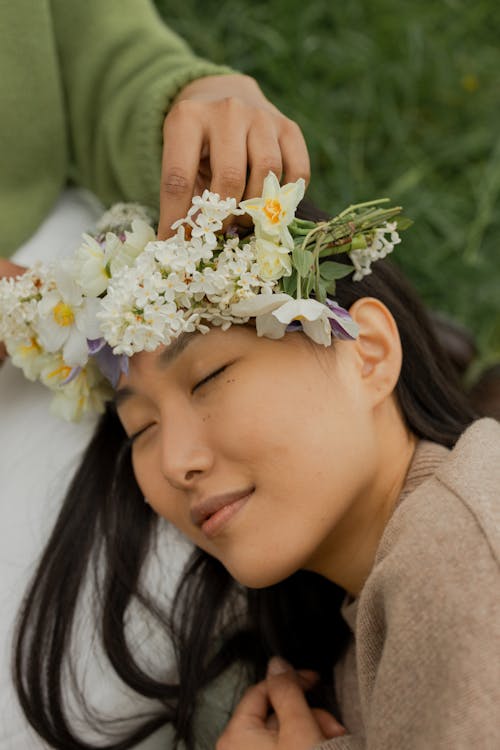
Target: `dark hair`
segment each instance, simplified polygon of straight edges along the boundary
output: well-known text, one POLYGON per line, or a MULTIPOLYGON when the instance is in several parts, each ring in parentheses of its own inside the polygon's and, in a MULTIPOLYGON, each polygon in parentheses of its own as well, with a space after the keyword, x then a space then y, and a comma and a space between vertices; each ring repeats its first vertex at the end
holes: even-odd
MULTIPOLYGON (((165 708, 142 719, 137 728, 105 747, 117 750, 128 748, 169 720, 189 749, 194 746, 193 721, 197 697, 221 672, 238 660, 245 666, 247 680, 262 679, 269 656, 279 654, 296 666, 316 669, 322 678, 313 698, 317 704, 335 710, 332 668, 344 649, 348 632, 339 610, 345 591, 315 573, 300 571, 274 586, 252 591, 237 585, 219 562, 200 550, 194 552, 180 582, 172 609, 165 612, 140 576, 159 523, 149 506, 143 502, 132 472, 128 440, 111 406, 101 419, 69 491, 20 613, 15 648, 14 675, 20 703, 31 725, 52 747, 82 750, 93 747, 76 737, 65 712, 63 669, 69 650, 83 580, 91 573, 97 593, 96 602, 99 631, 106 654, 120 678, 137 693, 161 702, 165 708), (149 616, 153 616, 170 635, 174 644, 179 676, 176 685, 151 676, 139 664, 125 638, 125 615, 132 602, 138 603, 149 616)), ((359 298, 373 295, 389 307, 398 325, 403 349, 403 365, 396 392, 403 420, 416 436, 451 447, 475 416, 456 380, 454 371, 438 343, 424 308, 398 269, 388 261, 377 262, 371 275, 356 283, 348 279, 338 281, 336 300, 347 309, 359 298)), ((300 215, 315 220, 325 217, 303 203, 300 215)), ((89 724, 100 720, 88 709, 89 724)))

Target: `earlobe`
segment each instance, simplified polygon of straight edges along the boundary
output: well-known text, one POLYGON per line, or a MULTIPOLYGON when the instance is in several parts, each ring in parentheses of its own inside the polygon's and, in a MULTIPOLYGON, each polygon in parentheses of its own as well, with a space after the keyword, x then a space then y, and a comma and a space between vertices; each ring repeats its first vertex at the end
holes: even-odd
POLYGON ((399 377, 402 361, 402 351, 398 328, 390 311, 380 300, 369 297, 358 300, 352 305, 349 312, 354 321, 359 324, 359 336, 354 343, 358 357, 360 373, 365 385, 372 390, 375 398, 374 404, 380 402, 386 397, 392 394, 399 377))

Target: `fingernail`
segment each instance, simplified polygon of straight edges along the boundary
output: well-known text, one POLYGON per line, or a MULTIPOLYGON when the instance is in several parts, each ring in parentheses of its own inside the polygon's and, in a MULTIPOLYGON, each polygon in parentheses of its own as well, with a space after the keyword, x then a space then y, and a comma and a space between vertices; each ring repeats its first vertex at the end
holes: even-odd
POLYGON ((293 667, 284 659, 278 656, 274 656, 269 660, 267 670, 267 676, 273 676, 278 675, 293 670, 293 667))

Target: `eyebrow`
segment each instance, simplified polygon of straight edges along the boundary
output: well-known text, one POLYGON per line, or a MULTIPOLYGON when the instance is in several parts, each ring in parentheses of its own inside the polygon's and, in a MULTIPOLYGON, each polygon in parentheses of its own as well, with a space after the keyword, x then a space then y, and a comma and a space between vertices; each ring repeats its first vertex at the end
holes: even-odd
POLYGON ((195 338, 201 335, 199 331, 195 331, 193 332, 184 332, 179 335, 176 340, 161 353, 158 358, 157 365, 160 369, 164 369, 175 359, 180 355, 193 340, 195 338))
MULTIPOLYGON (((184 332, 179 335, 177 339, 160 354, 156 363, 157 367, 163 370, 177 358, 195 338, 202 334, 198 331, 192 332, 184 332)), ((125 386, 116 391, 112 400, 112 403, 116 409, 132 396, 136 395, 136 391, 129 386, 125 386)))

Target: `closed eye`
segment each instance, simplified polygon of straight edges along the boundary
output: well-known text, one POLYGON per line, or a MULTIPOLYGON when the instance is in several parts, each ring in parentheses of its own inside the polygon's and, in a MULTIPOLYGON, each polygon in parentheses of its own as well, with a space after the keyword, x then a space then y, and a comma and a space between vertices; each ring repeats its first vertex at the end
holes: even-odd
POLYGON ((128 445, 132 445, 137 438, 138 438, 144 433, 151 427, 156 423, 152 423, 143 427, 128 437, 126 441, 128 445))
MULTIPOLYGON (((211 373, 201 380, 193 387, 192 392, 193 393, 201 387, 210 381, 215 378, 225 370, 226 370, 229 364, 224 365, 211 373)), ((127 443, 130 445, 151 427, 156 423, 152 423, 145 426, 138 430, 127 438, 127 443)))
POLYGON ((207 376, 201 380, 193 387, 192 392, 193 393, 202 386, 222 373, 229 365, 224 365, 211 373, 207 376))

